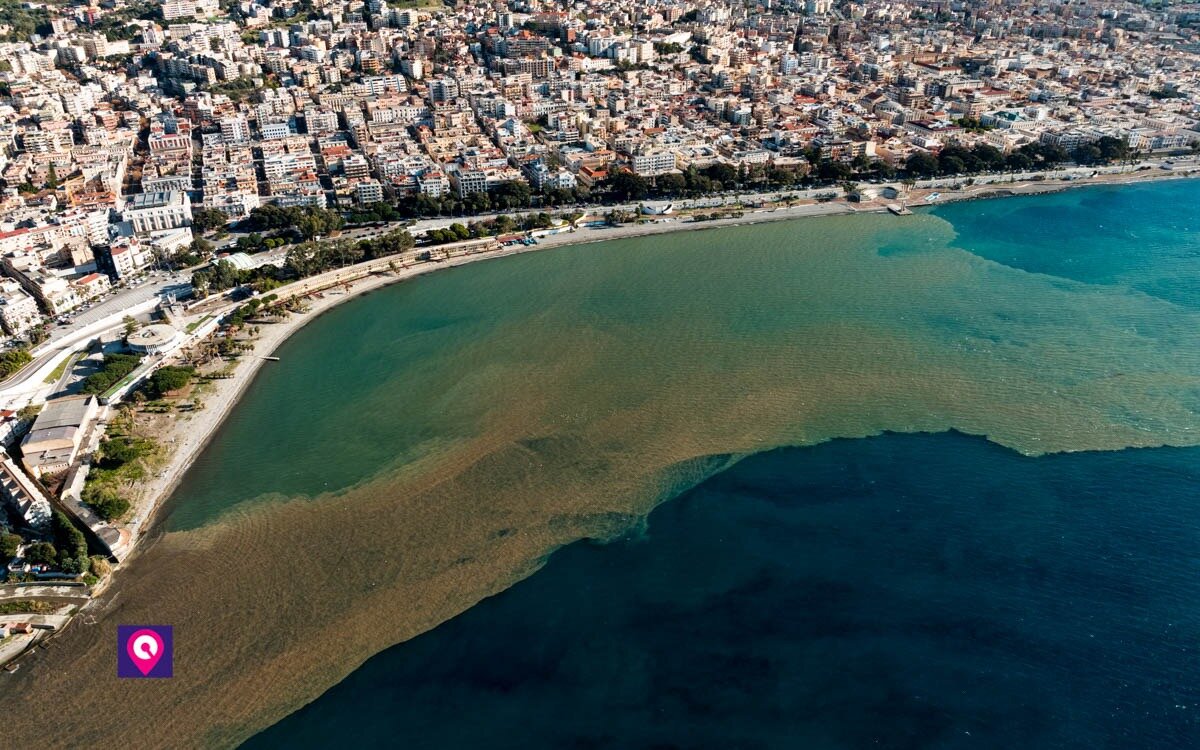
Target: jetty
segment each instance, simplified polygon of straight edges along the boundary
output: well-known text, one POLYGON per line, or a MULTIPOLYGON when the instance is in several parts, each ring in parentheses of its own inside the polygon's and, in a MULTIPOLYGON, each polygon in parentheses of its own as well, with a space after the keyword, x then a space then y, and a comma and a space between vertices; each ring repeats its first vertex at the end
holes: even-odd
POLYGON ((903 216, 912 215, 912 211, 905 206, 895 203, 890 203, 886 205, 887 210, 893 214, 899 216, 903 216))

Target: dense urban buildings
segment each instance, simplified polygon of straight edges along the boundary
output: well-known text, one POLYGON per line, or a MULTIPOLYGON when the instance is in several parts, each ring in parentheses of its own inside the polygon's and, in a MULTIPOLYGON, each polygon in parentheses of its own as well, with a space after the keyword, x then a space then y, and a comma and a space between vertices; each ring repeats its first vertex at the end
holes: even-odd
POLYGON ((1071 2, 913 0, 902 2, 808 0, 727 2, 382 2, 172 0, 160 4, 121 1, 14 8, 0 28, 0 177, 5 187, 0 217, 0 323, 12 343, 44 336, 44 316, 58 317, 195 245, 197 215, 203 231, 266 206, 327 208, 367 217, 383 203, 405 215, 465 215, 499 209, 790 186, 802 182, 1023 169, 1065 160, 1095 163, 1194 149, 1200 142, 1200 4, 1106 0, 1071 2))

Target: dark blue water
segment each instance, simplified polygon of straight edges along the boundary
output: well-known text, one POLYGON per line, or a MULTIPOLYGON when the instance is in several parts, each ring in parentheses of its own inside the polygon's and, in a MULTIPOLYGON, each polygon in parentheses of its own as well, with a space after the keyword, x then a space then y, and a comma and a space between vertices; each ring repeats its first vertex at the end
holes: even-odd
POLYGON ((582 542, 557 552, 542 571, 424 635, 377 655, 322 697, 247 743, 248 748, 375 746, 418 748, 1200 748, 1200 449, 1159 449, 1025 458, 980 439, 952 434, 894 435, 769 452, 752 457, 655 510, 643 537, 601 546, 582 542))

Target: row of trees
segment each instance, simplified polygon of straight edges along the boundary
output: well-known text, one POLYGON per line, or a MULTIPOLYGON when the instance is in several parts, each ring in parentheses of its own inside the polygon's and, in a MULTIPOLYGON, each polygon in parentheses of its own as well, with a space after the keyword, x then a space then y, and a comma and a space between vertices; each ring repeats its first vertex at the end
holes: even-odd
MULTIPOLYGON (((737 167, 723 163, 647 178, 625 169, 617 170, 607 183, 605 197, 621 202, 658 198, 695 197, 732 190, 784 189, 797 185, 835 184, 859 177, 896 178, 897 168, 863 155, 849 162, 822 158, 817 150, 805 152, 811 171, 763 164, 737 167)), ((1129 149, 1121 139, 1106 137, 1069 153, 1061 147, 1038 143, 1028 144, 1008 154, 984 143, 971 148, 949 145, 936 155, 923 152, 911 156, 904 166, 909 178, 1006 170, 1019 171, 1054 167, 1072 159, 1081 164, 1104 164, 1130 157, 1129 149)), ((445 216, 466 216, 539 206, 550 207, 593 201, 595 196, 585 188, 547 190, 535 195, 527 182, 516 180, 499 184, 491 191, 463 195, 449 194, 437 197, 422 194, 396 204, 380 202, 348 214, 352 223, 392 222, 410 218, 445 216)), ((343 226, 343 218, 337 211, 312 207, 286 207, 267 205, 253 210, 238 226, 257 233, 240 239, 237 248, 248 253, 332 233, 343 226), (290 235, 264 238, 258 232, 270 230, 290 235)), ((193 224, 201 233, 225 226, 229 218, 219 210, 199 209, 193 215, 193 224)), ((983 128, 976 120, 963 120, 964 127, 983 128)), ((434 242, 452 240, 433 236, 434 242)), ((219 282, 209 288, 226 288, 219 282)))
MULTIPOLYGON (((653 197, 664 198, 695 197, 737 189, 787 188, 805 180, 806 176, 799 170, 762 164, 737 167, 722 163, 715 163, 702 169, 691 167, 681 173, 671 173, 658 176, 652 180, 627 170, 618 171, 610 178, 609 185, 614 198, 620 201, 635 201, 653 197)), ((826 177, 831 180, 849 176, 852 169, 837 162, 826 162, 831 165, 837 165, 838 169, 826 177)))
POLYGON ((407 218, 403 213, 390 203, 378 202, 364 207, 360 210, 351 212, 348 216, 348 223, 353 224, 363 224, 379 222, 394 222, 407 218))
POLYGON ((500 183, 489 192, 470 193, 460 198, 456 196, 445 196, 439 199, 426 195, 419 195, 413 203, 411 208, 417 216, 443 215, 454 212, 460 206, 464 214, 473 214, 530 207, 533 194, 531 186, 520 179, 500 183))
POLYGON ((535 194, 526 182, 514 181, 500 184, 493 192, 471 193, 461 197, 453 192, 440 197, 421 194, 393 205, 389 203, 375 203, 348 214, 350 224, 399 221, 409 219, 445 216, 465 216, 516 209, 531 208, 536 204, 541 207, 553 207, 573 205, 591 200, 592 194, 587 188, 581 187, 570 189, 548 189, 535 194))
POLYGON ((251 234, 238 238, 236 242, 236 249, 240 252, 251 254, 267 251, 288 244, 288 240, 283 237, 265 237, 257 232, 252 232, 251 234))
POLYGON ((319 242, 309 241, 293 246, 289 251, 282 268, 267 264, 254 269, 241 270, 225 259, 193 274, 192 284, 197 294, 201 296, 245 285, 253 286, 259 292, 268 291, 284 283, 332 269, 400 253, 412 248, 415 242, 406 230, 394 230, 381 236, 356 242, 346 239, 319 242))
MULTIPOLYGON (((238 307, 230 316, 228 322, 234 328, 240 328, 246 323, 247 319, 252 318, 262 310, 267 309, 279 298, 274 294, 270 294, 260 298, 252 298, 245 304, 238 307)), ((222 355, 226 354, 228 345, 233 343, 231 338, 227 337, 221 340, 226 346, 222 348, 222 355)))
POLYGON ((1100 164, 1106 164, 1123 161, 1133 156, 1126 141, 1110 136, 1104 136, 1094 143, 1081 145, 1073 151, 1072 156, 1077 163, 1085 165, 1100 164))
POLYGON ((303 239, 311 239, 320 235, 327 235, 341 228, 345 222, 338 212, 313 206, 295 207, 281 207, 269 204, 252 210, 249 216, 239 224, 239 228, 260 231, 294 228, 303 239))
POLYGON ((83 534, 62 512, 55 510, 52 516, 52 525, 57 553, 56 560, 59 569, 68 574, 81 574, 89 570, 89 562, 87 542, 83 534))
POLYGON ((998 149, 982 143, 970 149, 958 146, 946 146, 938 155, 922 152, 911 155, 904 166, 909 175, 915 177, 927 177, 939 175, 967 174, 985 171, 998 171, 1002 170, 1025 171, 1032 169, 1052 168, 1070 160, 1070 155, 1061 147, 1039 143, 1030 143, 1006 155, 998 149))
POLYGON ((139 355, 112 353, 104 355, 101 370, 88 376, 83 383, 83 392, 90 394, 101 394, 108 390, 136 369, 143 359, 139 355))
POLYGON ((552 227, 555 221, 548 213, 540 212, 516 217, 506 215, 502 215, 490 220, 468 223, 470 224, 455 223, 445 230, 437 229, 427 232, 426 236, 432 244, 442 244, 476 238, 509 234, 515 232, 552 227))
POLYGON ((289 252, 282 271, 290 278, 303 278, 329 270, 396 254, 411 249, 415 244, 411 235, 406 230, 395 230, 375 238, 356 242, 342 239, 326 242, 307 242, 294 246, 289 252))

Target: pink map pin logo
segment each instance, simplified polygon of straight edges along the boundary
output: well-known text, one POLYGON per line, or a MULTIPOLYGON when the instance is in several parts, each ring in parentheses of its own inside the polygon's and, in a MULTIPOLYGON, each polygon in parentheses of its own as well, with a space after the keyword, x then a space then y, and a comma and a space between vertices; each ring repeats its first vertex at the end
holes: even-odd
POLYGON ((127 641, 127 651, 134 664, 144 675, 148 675, 161 658, 164 650, 164 641, 154 630, 142 629, 134 633, 127 641))
POLYGON ((171 677, 173 672, 172 657, 172 628, 168 626, 119 626, 118 631, 119 649, 124 650, 118 652, 118 677, 171 677))

